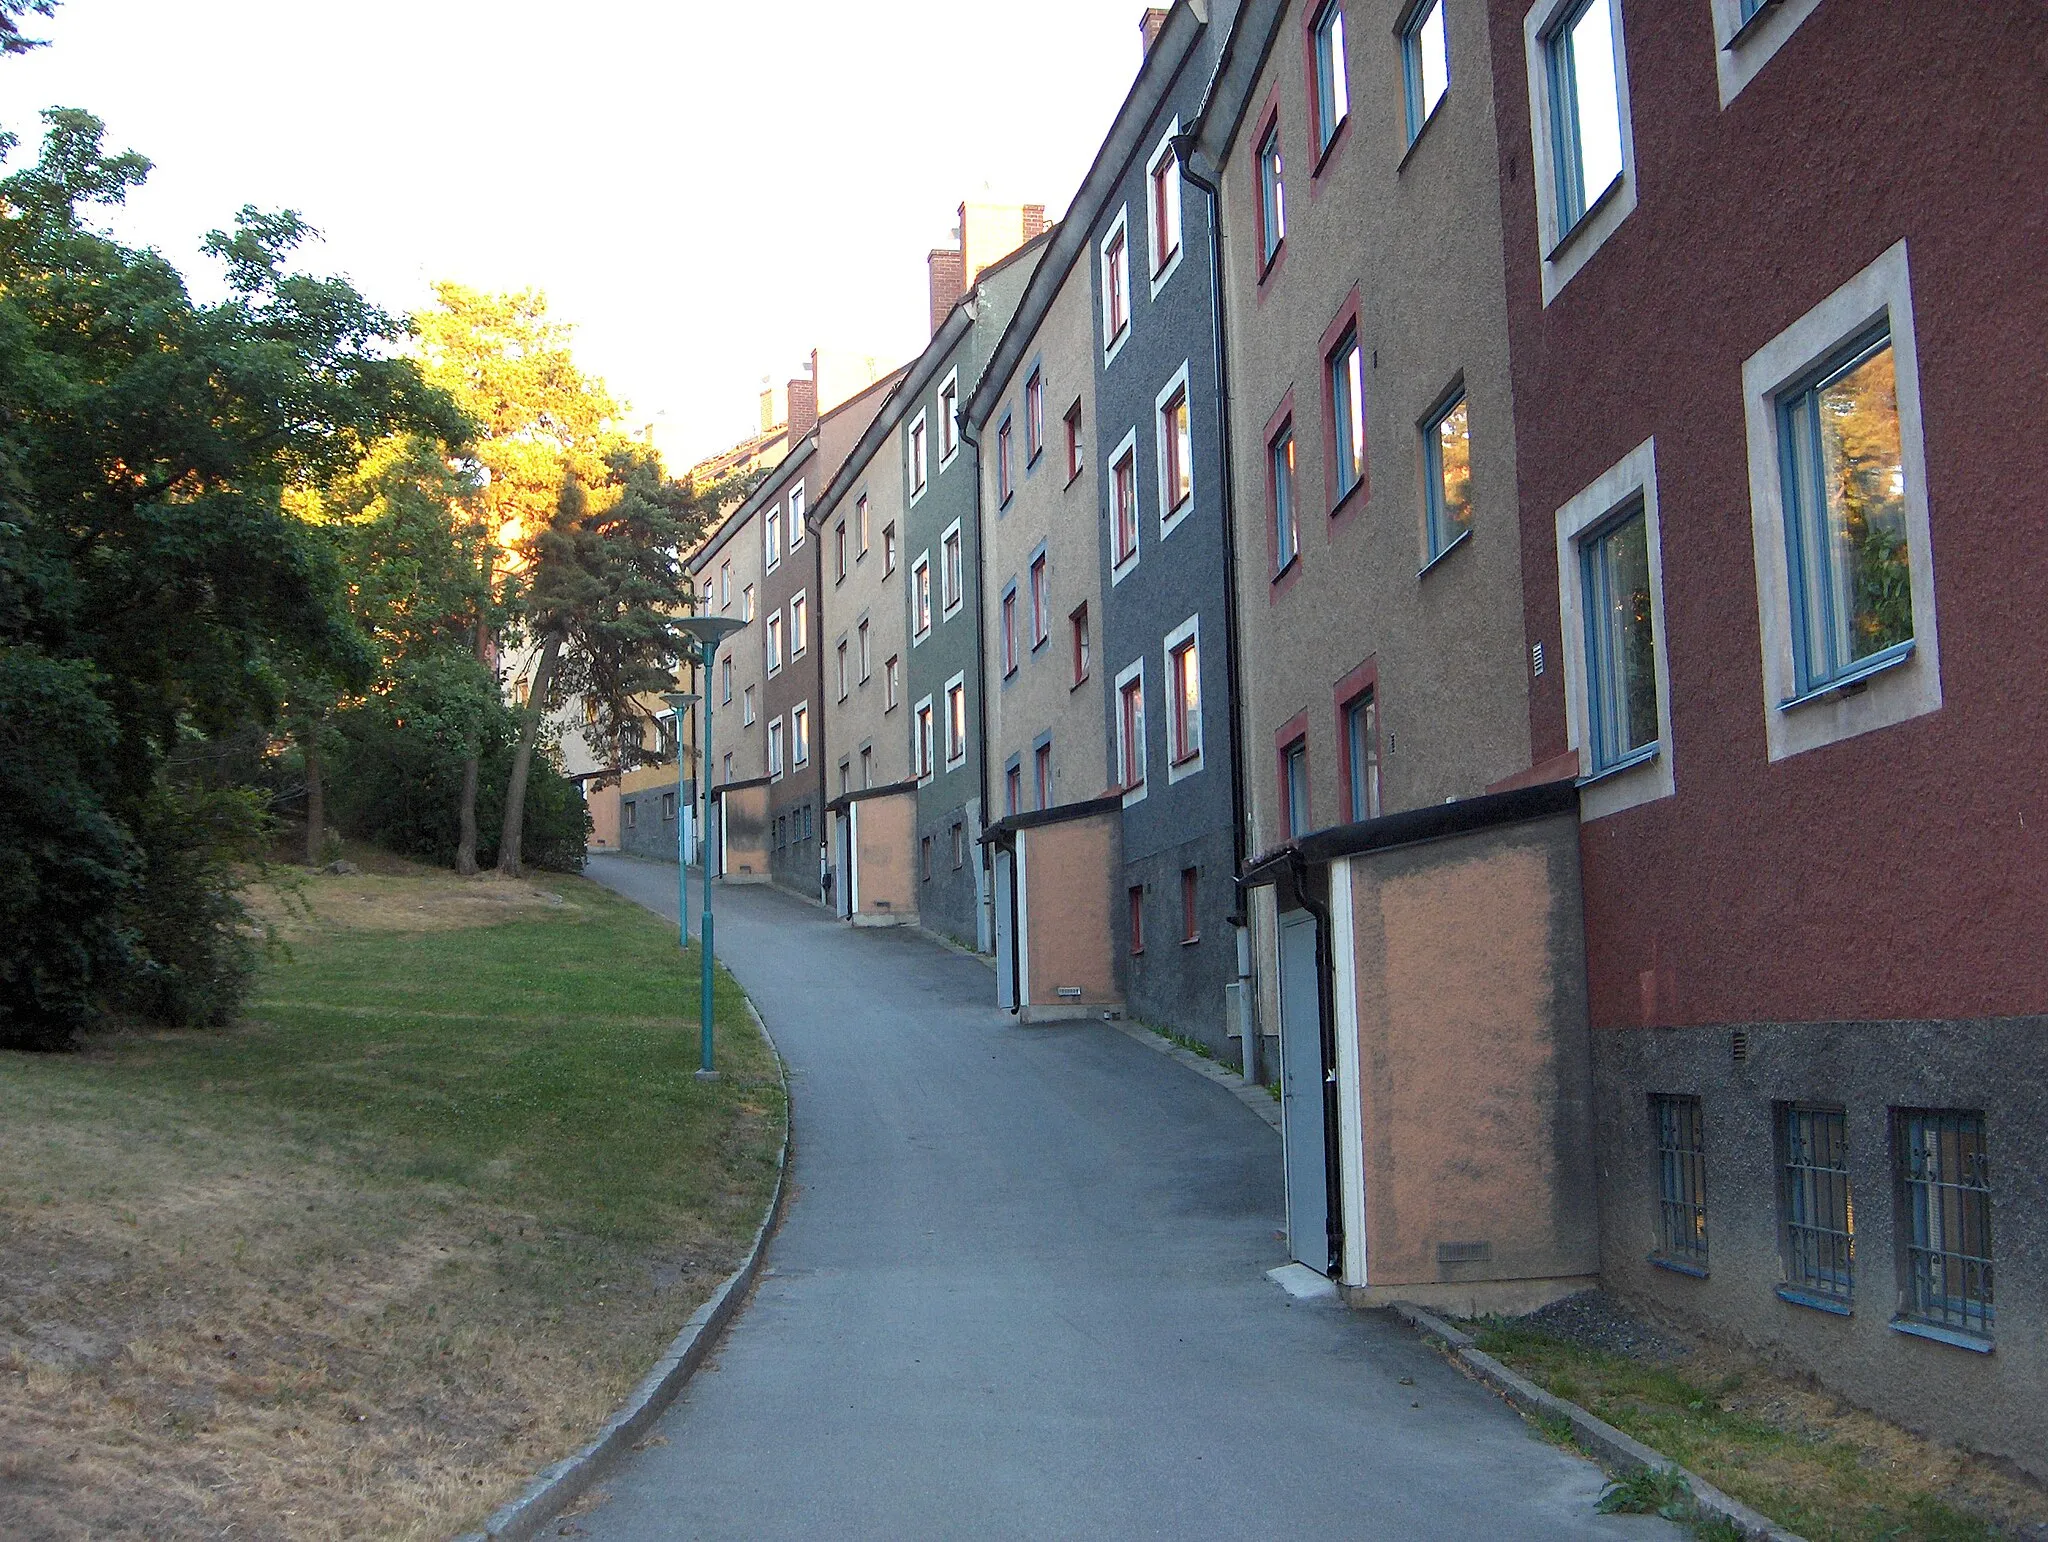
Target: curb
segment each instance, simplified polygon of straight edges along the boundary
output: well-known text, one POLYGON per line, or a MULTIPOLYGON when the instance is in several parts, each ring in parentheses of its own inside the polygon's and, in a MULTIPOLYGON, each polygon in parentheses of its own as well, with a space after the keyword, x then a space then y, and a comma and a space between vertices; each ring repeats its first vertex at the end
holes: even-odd
POLYGON ((1674 1473, 1690 1487, 1697 1508, 1707 1517, 1726 1521, 1752 1542, 1806 1542, 1802 1537, 1781 1527, 1673 1461, 1577 1405, 1548 1392, 1477 1349, 1474 1338, 1413 1304, 1395 1301, 1390 1309, 1411 1327, 1426 1336, 1441 1340, 1461 1369, 1502 1396, 1522 1413, 1566 1419, 1581 1447, 1604 1467, 1626 1473, 1649 1467, 1674 1473))
POLYGON ((679 1394, 709 1354, 756 1282, 767 1245, 778 1227, 787 1195, 793 1123, 788 1074, 781 1056, 750 998, 746 998, 747 1011, 774 1055, 785 1098, 785 1128, 772 1198, 745 1260, 694 1313, 657 1362, 588 1444, 571 1456, 542 1469, 519 1496, 492 1514, 481 1530, 461 1535, 454 1542, 526 1542, 591 1488, 607 1467, 642 1437, 679 1394))
POLYGON ((1281 1124, 1280 1106, 1264 1087, 1246 1082, 1241 1076, 1215 1061, 1202 1057, 1143 1026, 1120 1017, 1107 1019, 1107 1025, 1155 1051, 1177 1060, 1190 1069, 1223 1087, 1277 1132, 1281 1124))

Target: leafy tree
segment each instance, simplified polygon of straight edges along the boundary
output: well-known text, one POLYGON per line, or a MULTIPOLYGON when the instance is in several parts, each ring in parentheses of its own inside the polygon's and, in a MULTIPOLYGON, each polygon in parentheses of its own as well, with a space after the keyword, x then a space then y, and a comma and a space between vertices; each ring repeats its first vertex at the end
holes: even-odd
POLYGON ((19 18, 31 14, 47 17, 53 15, 57 0, 0 0, 0 56, 14 55, 44 46, 44 40, 25 37, 20 30, 19 18))

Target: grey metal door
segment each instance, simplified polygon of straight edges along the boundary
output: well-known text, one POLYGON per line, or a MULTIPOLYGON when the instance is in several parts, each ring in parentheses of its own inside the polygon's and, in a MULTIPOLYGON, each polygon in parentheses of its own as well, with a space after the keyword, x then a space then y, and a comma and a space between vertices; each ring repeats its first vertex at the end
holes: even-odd
POLYGON ((836 839, 839 882, 835 908, 839 916, 850 919, 858 910, 857 888, 858 878, 857 856, 858 845, 856 804, 848 804, 841 812, 836 822, 836 839))
POLYGON ((1014 1009, 1018 1006, 1015 973, 1015 924, 1014 863, 1011 851, 998 847, 994 853, 995 933, 994 949, 998 979, 998 1006, 1005 1009, 1014 1009))
POLYGON ((1307 911, 1283 914, 1279 928, 1279 995, 1283 1136, 1289 1251, 1295 1259, 1324 1274, 1330 1267, 1325 1081, 1316 927, 1307 911))

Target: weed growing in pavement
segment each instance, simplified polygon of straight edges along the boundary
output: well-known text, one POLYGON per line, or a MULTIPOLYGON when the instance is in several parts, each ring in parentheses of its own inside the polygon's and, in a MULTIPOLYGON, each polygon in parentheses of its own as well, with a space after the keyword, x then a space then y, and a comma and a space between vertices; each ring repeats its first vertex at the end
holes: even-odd
POLYGON ((1597 1508, 1600 1513, 1654 1515, 1671 1520, 1687 1520, 1695 1509, 1691 1487, 1676 1469, 1644 1467, 1610 1481, 1598 1500, 1597 1508))

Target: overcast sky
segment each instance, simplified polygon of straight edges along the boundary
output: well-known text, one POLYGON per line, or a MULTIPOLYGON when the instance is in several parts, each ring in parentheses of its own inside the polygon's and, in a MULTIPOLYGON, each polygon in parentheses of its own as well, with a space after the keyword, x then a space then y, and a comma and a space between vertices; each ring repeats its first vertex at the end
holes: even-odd
POLYGON ((927 335, 924 254, 947 240, 960 201, 980 195, 1065 208, 1140 64, 1139 4, 1120 0, 880 0, 859 6, 820 0, 585 0, 579 5, 469 0, 66 0, 53 20, 29 19, 51 47, 0 65, 0 120, 32 155, 41 107, 84 106, 108 121, 110 149, 139 149, 158 169, 115 226, 124 238, 159 247, 207 291, 197 240, 245 203, 299 209, 326 237, 307 265, 347 274, 374 299, 398 311, 418 308, 443 276, 484 288, 542 287, 555 314, 576 324, 579 358, 631 403, 636 423, 666 415, 668 444, 706 454, 750 432, 762 375, 787 380, 816 344, 909 359, 927 335))

